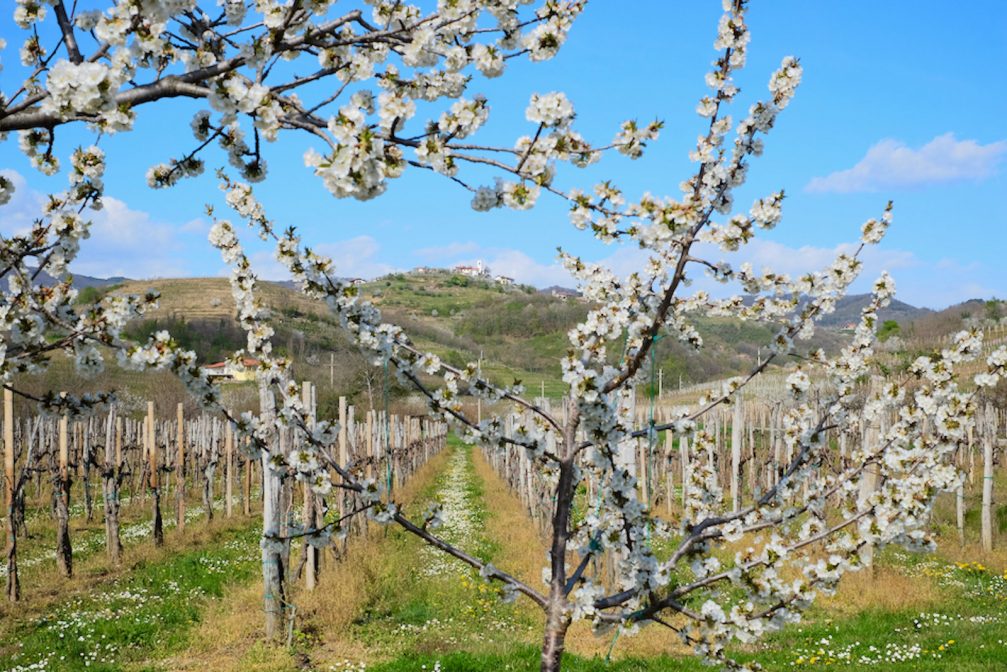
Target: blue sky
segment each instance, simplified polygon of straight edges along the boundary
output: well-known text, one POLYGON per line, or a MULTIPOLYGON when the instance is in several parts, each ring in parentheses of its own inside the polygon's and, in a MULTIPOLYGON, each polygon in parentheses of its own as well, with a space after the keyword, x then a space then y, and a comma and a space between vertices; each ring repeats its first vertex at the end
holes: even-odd
MULTIPOLYGON (((783 223, 741 255, 755 264, 793 273, 826 265, 841 244, 856 240, 863 220, 879 215, 889 197, 895 201, 895 223, 887 239, 867 258, 867 278, 886 268, 896 277, 900 299, 935 308, 973 297, 1007 296, 1007 265, 1002 262, 1007 240, 1007 76, 1007 6, 1001 2, 944 3, 814 2, 754 0, 747 15, 752 34, 748 64, 737 80, 742 89, 736 119, 754 98, 764 96, 770 73, 787 54, 800 56, 805 71, 803 85, 766 140, 766 155, 752 161, 749 184, 736 195, 739 206, 780 187, 787 191, 783 223)), ((594 143, 609 142, 624 118, 665 119, 663 135, 639 161, 613 155, 585 171, 564 167, 557 184, 588 189, 598 180, 613 179, 631 198, 644 192, 673 195, 692 167, 686 157, 703 125, 694 111, 711 60, 720 1, 682 2, 592 0, 558 56, 545 64, 512 61, 504 78, 473 81, 468 94, 486 93, 492 110, 481 140, 509 145, 532 128, 523 115, 530 93, 564 90, 578 109, 577 128, 594 143)), ((291 135, 266 148, 272 176, 258 190, 272 217, 284 225, 297 225, 305 239, 334 257, 339 275, 372 277, 391 270, 484 259, 494 270, 537 285, 572 284, 555 262, 556 245, 628 273, 640 257, 634 250, 601 245, 569 224, 562 203, 545 196, 533 211, 477 213, 469 209, 469 195, 446 180, 414 169, 390 184, 386 195, 366 203, 334 199, 303 164, 302 154, 313 142, 303 135, 291 135)), ((227 162, 220 153, 207 154, 207 175, 166 191, 149 190, 143 177, 148 166, 180 153, 172 137, 191 141, 187 126, 195 108, 188 102, 172 102, 156 110, 142 110, 134 132, 102 139, 111 164, 106 176, 108 204, 74 269, 90 275, 144 277, 218 275, 225 269, 206 241, 205 202, 220 203, 211 169, 227 162)), ((0 211, 0 231, 12 231, 31 219, 41 193, 64 186, 65 177, 45 178, 32 170, 10 137, 0 145, 0 167, 22 184, 17 197, 0 211)), ((5 90, 23 74, 15 55, 20 42, 8 11, 0 19, 0 35, 8 40, 0 80, 5 90)), ((281 277, 266 248, 245 235, 266 277, 281 277)), ((90 139, 81 131, 63 131, 57 142, 61 154, 90 139)))

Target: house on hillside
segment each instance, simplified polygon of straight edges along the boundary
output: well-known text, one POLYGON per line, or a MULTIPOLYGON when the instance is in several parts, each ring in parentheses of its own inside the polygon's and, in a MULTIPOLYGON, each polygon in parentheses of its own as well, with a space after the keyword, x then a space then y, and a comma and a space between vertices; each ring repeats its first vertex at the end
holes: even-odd
POLYGON ((429 274, 438 272, 440 269, 434 267, 424 266, 415 267, 412 272, 416 274, 429 274))
POLYGON ((504 286, 512 286, 515 284, 515 280, 513 278, 501 275, 498 275, 493 278, 495 282, 504 286))
POLYGON ((479 278, 490 278, 490 271, 488 267, 486 267, 482 260, 478 260, 474 266, 466 265, 458 265, 453 268, 454 272, 468 277, 479 278))
POLYGON ((205 365, 201 368, 212 381, 231 382, 242 382, 253 381, 255 378, 255 370, 260 364, 259 360, 247 357, 242 359, 240 366, 228 360, 216 363, 205 365))

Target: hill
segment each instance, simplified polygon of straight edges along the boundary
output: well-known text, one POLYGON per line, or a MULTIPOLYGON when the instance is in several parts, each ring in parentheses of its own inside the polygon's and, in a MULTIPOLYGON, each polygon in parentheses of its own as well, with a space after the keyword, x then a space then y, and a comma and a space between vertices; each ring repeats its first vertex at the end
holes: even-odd
MULTIPOLYGON (((567 332, 587 315, 589 305, 576 296, 460 275, 449 271, 392 274, 360 285, 361 294, 380 308, 387 320, 404 327, 417 346, 434 352, 455 366, 481 360, 484 373, 499 383, 521 380, 530 392, 558 396, 564 392, 559 361, 568 349, 567 332)), ((392 395, 400 391, 354 347, 324 305, 307 300, 285 283, 261 283, 261 297, 273 313, 274 347, 294 360, 299 376, 352 395, 377 395, 387 383, 392 395)), ((184 346, 194 348, 202 361, 217 361, 244 344, 244 335, 233 319, 233 303, 227 278, 197 278, 142 281, 88 278, 90 290, 84 291, 90 301, 106 292, 140 293, 154 287, 162 293, 159 309, 129 329, 129 336, 142 340, 158 329, 169 329, 184 346)), ((653 373, 662 372, 665 389, 746 373, 762 358, 777 329, 772 325, 743 322, 728 318, 706 318, 697 321, 705 347, 698 352, 668 337, 656 344, 653 373)), ((811 342, 798 344, 802 351, 818 348, 834 351, 843 341, 842 327, 855 320, 868 297, 862 295, 847 297, 811 342)), ((936 330, 929 324, 951 325, 950 317, 967 309, 957 307, 936 313, 897 302, 881 318, 899 320, 904 334, 936 330)), ((612 359, 619 356, 618 345, 609 348, 612 359)), ((979 311, 981 305, 962 304, 979 311)))
MULTIPOLYGON (((835 312, 823 318, 821 325, 828 327, 844 327, 858 322, 863 308, 870 302, 871 298, 869 294, 847 295, 838 301, 835 312)), ((902 324, 906 324, 924 317, 933 311, 925 308, 918 308, 896 299, 887 307, 880 311, 878 319, 882 322, 894 320, 902 324)))

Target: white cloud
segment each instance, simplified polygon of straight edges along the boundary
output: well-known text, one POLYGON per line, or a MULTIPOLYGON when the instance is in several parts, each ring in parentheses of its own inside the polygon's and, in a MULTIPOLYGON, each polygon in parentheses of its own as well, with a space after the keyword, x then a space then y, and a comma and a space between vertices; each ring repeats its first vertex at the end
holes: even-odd
MULTIPOLYGON (((861 275, 851 289, 851 293, 866 293, 883 271, 891 272, 898 287, 897 298, 917 306, 940 308, 972 298, 990 296, 995 293, 982 278, 985 270, 977 262, 963 263, 953 259, 923 260, 910 251, 869 246, 861 254, 864 265, 861 275)), ((756 238, 737 254, 725 255, 717 249, 706 245, 696 247, 695 254, 714 262, 725 259, 736 266, 748 261, 758 273, 768 269, 794 277, 804 273, 826 269, 840 253, 853 254, 857 245, 843 244, 832 247, 806 246, 792 247, 776 241, 756 238)), ((441 264, 470 263, 480 260, 487 264, 493 273, 514 277, 518 282, 541 287, 556 285, 574 288, 574 281, 558 262, 541 263, 518 249, 480 247, 476 242, 458 243, 457 249, 468 251, 463 255, 446 255, 439 258, 441 264)), ((638 248, 620 246, 604 257, 584 260, 602 263, 622 278, 641 268, 647 255, 638 248)), ((692 266, 690 277, 693 281, 687 291, 705 290, 716 296, 726 296, 738 290, 736 285, 722 285, 714 281, 697 266, 692 266)))
POLYGON ((177 236, 177 229, 173 225, 153 220, 147 212, 130 209, 122 200, 105 196, 103 209, 88 216, 92 221, 89 239, 82 242, 80 256, 70 265, 73 272, 102 277, 123 276, 133 278, 174 277, 189 275, 191 271, 181 255, 177 254, 183 247, 177 236))
MULTIPOLYGON (((193 272, 182 253, 183 243, 178 236, 179 231, 193 232, 203 226, 197 219, 180 227, 153 219, 149 213, 131 208, 122 200, 107 195, 103 200, 104 208, 99 211, 86 210, 83 214, 91 223, 89 238, 81 242, 81 252, 70 266, 71 272, 99 277, 125 276, 132 278, 176 277, 189 275, 193 272)), ((16 191, 10 202, 0 208, 0 231, 8 235, 25 232, 41 214, 45 198, 43 194, 29 187, 24 177, 13 171, 8 170, 3 173, 14 182, 16 191)))
MULTIPOLYGON (((739 254, 728 260, 740 263, 746 261, 752 264, 754 270, 758 272, 767 267, 776 272, 797 276, 808 272, 824 270, 841 254, 853 254, 859 245, 845 243, 829 248, 806 245, 794 248, 775 241, 755 238, 739 254)), ((860 254, 865 266, 862 275, 873 281, 881 272, 886 270, 893 273, 899 269, 911 268, 919 264, 913 253, 908 251, 887 249, 869 246, 860 254)))
POLYGON ((447 245, 422 248, 415 250, 416 256, 431 261, 441 261, 447 259, 454 259, 461 255, 475 253, 480 250, 480 246, 474 242, 470 241, 468 242, 453 242, 447 245))
POLYGON ((334 263, 334 274, 339 277, 358 277, 369 279, 399 270, 394 266, 380 261, 376 258, 380 249, 379 243, 372 236, 362 235, 347 240, 330 243, 325 243, 315 246, 315 251, 331 258, 334 263))
POLYGON ((40 214, 45 202, 44 195, 28 187, 25 178, 16 171, 4 169, 0 173, 11 181, 14 187, 14 192, 10 200, 6 205, 0 206, 0 232, 6 235, 27 233, 31 228, 33 222, 40 214))
POLYGON ((904 142, 886 138, 870 148, 864 158, 851 168, 835 172, 827 176, 813 178, 806 187, 807 191, 846 193, 878 190, 882 188, 903 187, 968 180, 980 180, 994 175, 1002 158, 1007 152, 1007 140, 982 145, 974 140, 957 140, 952 132, 937 137, 918 149, 909 148, 904 142))
MULTIPOLYGON (((400 269, 377 259, 380 248, 379 244, 372 236, 362 235, 347 240, 317 244, 312 249, 317 253, 331 258, 334 264, 333 275, 337 277, 357 277, 371 279, 400 269)), ((253 270, 260 277, 266 280, 289 280, 290 276, 285 267, 277 261, 272 251, 261 251, 249 254, 253 270)), ((227 275, 231 271, 222 268, 221 275, 227 275)))

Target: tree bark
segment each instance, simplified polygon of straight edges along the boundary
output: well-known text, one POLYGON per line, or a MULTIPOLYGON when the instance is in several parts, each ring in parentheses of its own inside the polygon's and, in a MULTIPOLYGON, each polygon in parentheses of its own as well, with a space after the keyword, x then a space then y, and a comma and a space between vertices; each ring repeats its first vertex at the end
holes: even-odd
POLYGON ((80 455, 83 463, 83 479, 84 501, 87 522, 93 521, 93 496, 91 478, 91 472, 92 460, 89 428, 90 430, 90 418, 89 421, 82 423, 81 430, 81 451, 80 455))
POLYGON ((261 458, 263 485, 263 502, 262 519, 263 523, 262 558, 262 567, 264 590, 265 632, 267 640, 277 640, 282 636, 285 621, 284 604, 285 606, 283 556, 284 544, 276 540, 280 532, 282 511, 282 477, 270 464, 271 451, 278 450, 279 438, 273 425, 275 420, 274 397, 265 382, 260 382, 260 421, 263 426, 270 427, 269 451, 263 451, 261 458))
POLYGON ((147 431, 149 468, 148 477, 148 483, 152 497, 152 506, 153 538, 155 546, 162 546, 164 541, 163 528, 163 523, 160 500, 161 498, 159 460, 154 413, 154 403, 148 400, 146 421, 147 431))
POLYGON ((72 547, 69 530, 69 505, 71 481, 68 468, 68 420, 66 416, 62 416, 59 421, 59 462, 56 483, 55 513, 57 521, 57 533, 56 554, 58 567, 62 575, 68 578, 72 576, 72 547))
POLYGON ((560 672, 563 654, 565 650, 565 639, 570 623, 569 618, 565 616, 562 606, 563 598, 561 594, 558 601, 554 601, 554 595, 550 596, 551 603, 546 624, 546 629, 543 644, 540 668, 540 672, 560 672))
POLYGON ((550 592, 541 657, 541 672, 557 672, 560 668, 565 647, 565 637, 570 624, 566 594, 566 553, 569 534, 570 514, 576 487, 576 480, 574 476, 574 445, 576 438, 577 415, 574 411, 568 421, 565 435, 552 522, 552 543, 550 551, 550 592))
POLYGON ((992 507, 993 483, 993 439, 988 427, 982 436, 983 450, 983 477, 981 523, 981 539, 983 550, 989 553, 993 548, 992 507))
POLYGON ((121 439, 121 419, 116 417, 114 409, 109 414, 106 424, 105 453, 104 471, 102 471, 104 508, 107 553, 112 564, 117 566, 121 563, 122 547, 120 534, 119 511, 120 505, 118 488, 121 465, 118 463, 116 445, 121 439))
POLYGON ((175 466, 176 474, 176 524, 179 531, 183 530, 185 526, 185 447, 184 404, 178 403, 176 411, 176 462, 175 466))
POLYGON ((741 507, 740 476, 740 470, 743 434, 743 416, 742 400, 739 392, 734 404, 731 432, 731 471, 730 480, 732 511, 737 512, 741 507))
POLYGON ((3 438, 4 442, 5 509, 7 514, 7 550, 6 557, 7 573, 6 594, 9 601, 16 602, 20 600, 20 587, 17 564, 17 526, 16 503, 19 499, 16 495, 20 482, 15 476, 15 467, 13 419, 13 393, 6 387, 3 391, 4 413, 3 438))

